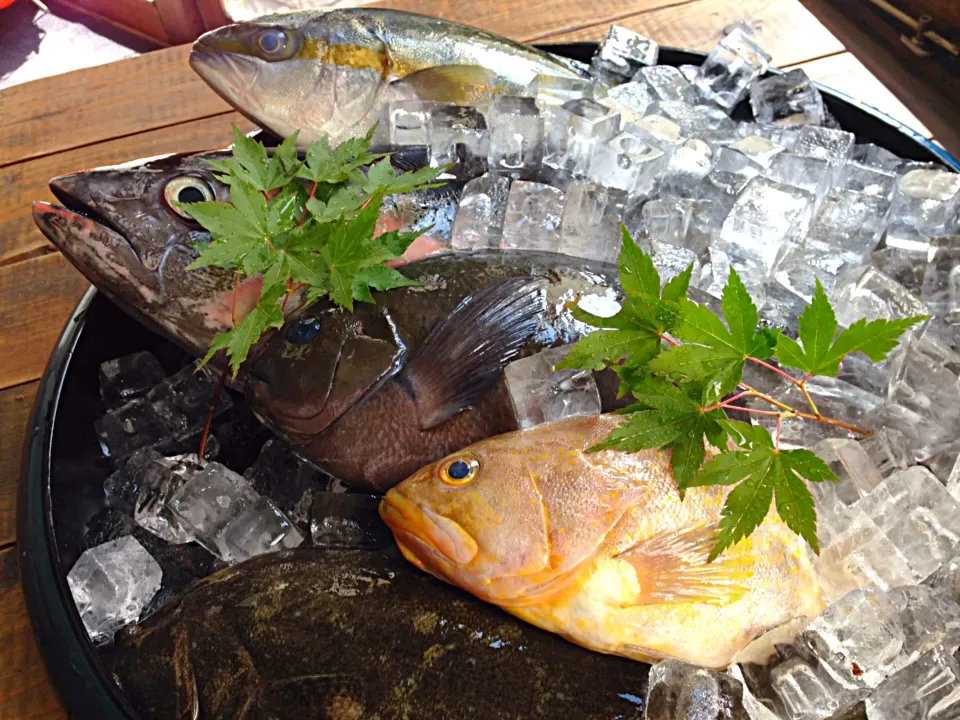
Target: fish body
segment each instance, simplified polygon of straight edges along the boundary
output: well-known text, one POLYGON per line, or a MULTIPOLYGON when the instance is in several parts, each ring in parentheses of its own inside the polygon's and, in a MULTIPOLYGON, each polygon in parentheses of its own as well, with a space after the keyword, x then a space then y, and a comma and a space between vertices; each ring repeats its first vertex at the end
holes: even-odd
MULTIPOLYGON (((63 175, 50 181, 50 189, 63 206, 40 202, 34 203, 33 218, 43 233, 94 285, 135 318, 198 357, 204 354, 217 333, 227 331, 256 305, 260 295, 261 277, 251 277, 236 287, 233 271, 210 266, 193 270, 185 269, 200 254, 195 246, 210 242, 210 234, 173 204, 203 200, 229 201, 229 187, 215 178, 208 160, 228 158, 229 151, 173 154, 63 175)), ((463 186, 455 183, 386 199, 378 224, 378 232, 436 227, 417 239, 397 264, 445 249, 449 244, 449 222, 443 223, 455 210, 463 186)), ((291 309, 300 303, 288 302, 291 309)))
POLYGON ((691 487, 680 500, 667 452, 656 450, 587 452, 623 420, 617 415, 570 419, 488 439, 420 470, 386 494, 380 514, 393 531, 402 552, 415 565, 529 622, 591 649, 644 661, 672 658, 713 668, 726 667, 756 636, 800 618, 816 616, 823 608, 822 594, 804 544, 772 511, 757 530, 708 564, 727 487, 691 487))
POLYGON ((119 633, 105 665, 140 718, 218 718, 436 720, 443 718, 482 718, 486 720, 545 720, 557 718, 642 720, 647 681, 645 668, 623 659, 591 653, 517 620, 411 567, 394 552, 325 551, 311 548, 260 556, 217 573, 187 591, 142 622, 119 633))
POLYGON ((401 11, 370 8, 351 8, 325 11, 305 11, 266 16, 254 22, 241 22, 208 32, 196 41, 190 59, 191 66, 220 96, 260 126, 284 138, 299 130, 298 143, 303 146, 324 137, 337 142, 366 133, 380 118, 387 103, 406 100, 439 101, 472 104, 488 100, 496 93, 517 93, 540 73, 579 77, 584 73, 574 63, 475 28, 449 21, 401 11))
MULTIPOLYGON (((501 372, 512 359, 579 339, 590 329, 574 319, 567 304, 588 297, 596 311, 616 312, 619 292, 616 269, 610 265, 550 253, 485 251, 425 258, 399 269, 417 285, 373 294, 374 304, 356 304, 353 313, 322 300, 265 342, 257 357, 250 362, 246 390, 251 406, 260 419, 328 472, 348 482, 382 492, 422 466, 468 444, 519 427, 501 372)), ((607 372, 598 374, 605 408, 615 407, 616 377, 607 372)))

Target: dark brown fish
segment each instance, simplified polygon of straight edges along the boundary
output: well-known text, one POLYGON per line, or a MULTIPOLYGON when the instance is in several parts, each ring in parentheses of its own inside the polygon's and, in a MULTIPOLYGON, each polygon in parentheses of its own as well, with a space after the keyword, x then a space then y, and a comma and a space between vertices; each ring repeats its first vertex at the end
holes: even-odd
POLYGON ((394 553, 321 551, 313 549, 263 556, 217 573, 140 624, 118 634, 112 671, 128 700, 142 718, 294 719, 467 720, 574 718, 581 720, 641 719, 648 667, 625 659, 593 653, 515 619, 409 566, 394 553))
MULTIPOLYGON (((331 474, 359 486, 385 491, 424 465, 476 441, 517 428, 516 415, 503 381, 503 366, 516 357, 577 340, 589 329, 574 319, 567 304, 588 297, 613 315, 619 290, 615 267, 552 253, 487 251, 430 258, 409 264, 400 271, 420 284, 374 294, 375 304, 358 304, 352 313, 323 302, 313 305, 306 316, 292 321, 266 343, 248 368, 247 393, 257 417, 331 474)), ((602 392, 605 410, 614 408, 616 379, 602 392)))

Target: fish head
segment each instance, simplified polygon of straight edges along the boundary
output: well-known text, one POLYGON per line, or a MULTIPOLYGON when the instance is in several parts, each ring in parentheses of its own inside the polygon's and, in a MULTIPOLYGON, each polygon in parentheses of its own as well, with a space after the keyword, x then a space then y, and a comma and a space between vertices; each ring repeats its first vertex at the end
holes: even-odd
POLYGON ((547 509, 540 491, 538 473, 531 470, 527 452, 515 444, 522 431, 487 439, 425 467, 386 493, 380 507, 381 517, 391 529, 404 556, 417 566, 490 602, 504 604, 520 595, 531 598, 537 586, 551 575, 552 549, 547 509))
POLYGON ((376 25, 360 15, 346 11, 279 14, 225 26, 202 35, 194 44, 190 58, 191 67, 225 100, 259 125, 284 138, 300 130, 298 142, 301 146, 324 137, 337 142, 365 133, 379 117, 379 99, 390 78, 392 62, 388 47, 376 25))
POLYGON ((263 423, 291 442, 305 444, 377 388, 399 369, 406 353, 406 348, 388 312, 374 305, 358 303, 352 312, 323 300, 306 309, 303 314, 288 321, 281 330, 266 341, 257 356, 250 361, 246 383, 246 392, 251 408, 263 423))
MULTIPOLYGON (((211 236, 176 204, 200 201, 228 201, 229 188, 215 178, 205 160, 224 156, 214 153, 204 155, 188 154, 171 155, 64 175, 50 181, 50 189, 63 206, 42 202, 34 203, 33 217, 40 230, 97 288, 143 322, 198 356, 205 352, 216 333, 230 329, 234 289, 233 272, 213 267, 186 270, 199 253, 194 245, 209 242, 211 236)), ((239 310, 259 297, 259 279, 249 281, 236 291, 239 310)))

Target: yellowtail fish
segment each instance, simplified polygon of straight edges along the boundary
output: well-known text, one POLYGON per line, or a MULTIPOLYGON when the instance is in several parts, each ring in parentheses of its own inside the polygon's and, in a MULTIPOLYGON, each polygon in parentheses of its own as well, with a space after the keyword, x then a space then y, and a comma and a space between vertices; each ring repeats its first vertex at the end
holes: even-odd
POLYGON ((308 11, 266 16, 254 22, 241 22, 208 32, 196 41, 190 59, 191 66, 221 97, 259 125, 284 138, 299 130, 298 144, 303 146, 326 136, 331 143, 362 135, 379 120, 386 103, 404 100, 440 101, 467 104, 482 102, 499 93, 518 93, 540 73, 580 78, 584 74, 572 62, 463 24, 406 12, 368 8, 353 8, 327 11, 308 11))
POLYGON ((647 662, 673 658, 713 668, 725 667, 758 635, 802 617, 814 617, 823 609, 822 594, 804 543, 772 511, 758 529, 711 563, 706 561, 716 539, 726 487, 691 488, 681 501, 666 452, 651 449, 631 454, 614 450, 586 452, 622 421, 621 416, 603 415, 562 421, 486 439, 417 472, 387 493, 379 509, 406 558, 417 566, 529 622, 591 649, 647 662))

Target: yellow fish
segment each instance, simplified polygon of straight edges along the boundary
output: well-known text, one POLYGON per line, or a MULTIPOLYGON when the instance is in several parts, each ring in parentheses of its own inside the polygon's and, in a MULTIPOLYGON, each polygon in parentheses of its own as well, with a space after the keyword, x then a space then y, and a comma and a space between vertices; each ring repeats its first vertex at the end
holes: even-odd
POLYGON ((758 635, 802 617, 815 617, 824 607, 821 591, 805 545, 772 511, 758 529, 708 565, 707 558, 716 540, 722 504, 729 487, 691 488, 681 502, 671 468, 669 452, 650 450, 633 453, 611 450, 586 452, 622 421, 620 416, 604 415, 566 420, 486 439, 417 472, 387 493, 379 509, 405 557, 415 565, 531 623, 590 649, 648 662, 670 657, 712 668, 723 668, 758 635))

